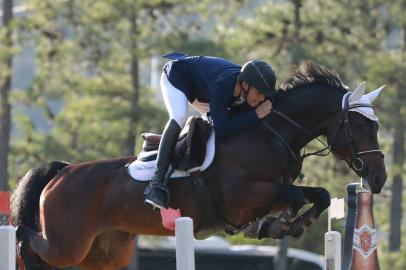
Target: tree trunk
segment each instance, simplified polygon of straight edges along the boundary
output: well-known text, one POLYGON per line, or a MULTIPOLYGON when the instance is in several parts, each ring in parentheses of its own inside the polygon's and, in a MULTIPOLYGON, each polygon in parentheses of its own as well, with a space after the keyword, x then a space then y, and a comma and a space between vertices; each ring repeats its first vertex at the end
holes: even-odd
POLYGON ((292 58, 292 64, 296 65, 300 63, 301 60, 302 62, 302 55, 300 47, 301 47, 301 31, 302 25, 301 16, 302 0, 292 0, 292 2, 294 6, 294 31, 292 39, 292 42, 294 46, 291 54, 292 58))
POLYGON ((129 128, 124 152, 128 155, 134 155, 136 144, 136 133, 138 114, 139 87, 139 67, 138 63, 137 42, 137 37, 138 33, 137 24, 136 1, 134 0, 132 3, 129 13, 129 17, 131 26, 130 30, 131 48, 130 46, 131 60, 131 65, 130 69, 132 82, 132 93, 129 100, 131 113, 129 119, 129 128))
POLYGON ((302 0, 293 0, 294 8, 294 23, 295 27, 294 36, 294 41, 296 44, 299 43, 300 39, 300 31, 302 24, 300 14, 301 16, 300 10, 302 6, 302 0))
MULTIPOLYGON (((7 191, 9 187, 8 184, 8 158, 10 143, 11 115, 11 106, 9 100, 9 94, 11 86, 12 72, 12 55, 8 55, 5 60, 3 67, 7 70, 5 78, 0 78, 1 83, 0 88, 0 107, 1 105, 0 112, 0 191, 7 191)), ((3 27, 6 27, 6 31, 5 40, 3 41, 7 48, 11 48, 12 44, 12 30, 10 26, 10 22, 13 17, 12 9, 13 5, 13 0, 3 0, 3 27)))
MULTIPOLYGON (((131 113, 129 119, 129 128, 127 137, 127 141, 124 152, 128 155, 134 155, 136 144, 136 132, 138 116, 139 85, 139 71, 137 45, 138 32, 137 25, 137 13, 136 0, 132 0, 129 12, 129 18, 131 27, 130 30, 131 47, 130 48, 131 60, 131 64, 130 68, 132 84, 132 93, 129 100, 130 110, 131 113)), ((138 270, 139 268, 138 243, 138 239, 136 235, 136 243, 134 247, 133 256, 130 265, 124 269, 131 270, 138 270)))
MULTIPOLYGON (((392 189, 391 187, 392 196, 390 218, 390 222, 389 249, 392 253, 400 250, 401 242, 401 231, 402 209, 402 200, 403 186, 402 171, 395 173, 393 180, 392 189)), ((395 127, 394 139, 393 160, 394 165, 398 168, 402 168, 405 160, 405 137, 406 125, 402 116, 395 127)), ((403 101, 406 99, 405 93, 398 88, 397 97, 398 100, 403 101)), ((406 24, 403 27, 404 44, 402 49, 404 54, 406 51, 406 24)))
MULTIPOLYGON (((389 251, 399 251, 401 244, 401 231, 402 209, 402 201, 403 181, 401 172, 399 172, 394 175, 392 187, 392 194, 390 224, 389 251)), ((402 168, 403 164, 405 160, 405 128, 404 119, 401 119, 397 124, 395 128, 394 140, 393 159, 394 165, 398 168, 402 168)), ((398 98, 402 98, 400 92, 398 92, 398 98)))
POLYGON ((400 250, 401 240, 401 228, 402 208, 401 201, 403 183, 401 175, 398 174, 394 176, 392 187, 391 215, 390 216, 390 226, 389 249, 392 253, 400 250))

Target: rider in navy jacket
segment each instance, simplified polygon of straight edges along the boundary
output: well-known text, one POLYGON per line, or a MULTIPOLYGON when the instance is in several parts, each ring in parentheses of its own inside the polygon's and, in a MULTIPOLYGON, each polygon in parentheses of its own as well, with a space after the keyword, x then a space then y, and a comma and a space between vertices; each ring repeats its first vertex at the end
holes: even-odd
POLYGON ((165 182, 165 175, 169 165, 171 155, 180 132, 186 121, 189 103, 202 113, 210 112, 217 138, 224 139, 256 125, 260 120, 271 112, 272 104, 269 99, 275 94, 275 86, 276 78, 275 73, 271 66, 265 62, 258 60, 253 60, 246 63, 242 68, 238 65, 234 64, 223 58, 204 56, 189 56, 178 53, 172 53, 164 56, 172 60, 165 65, 161 78, 161 89, 166 107, 168 111, 170 118, 164 130, 158 152, 157 169, 149 186, 145 191, 146 197, 145 202, 159 208, 167 208, 168 204, 169 192, 165 182), (245 102, 254 109, 231 116, 229 110, 235 106, 245 102))

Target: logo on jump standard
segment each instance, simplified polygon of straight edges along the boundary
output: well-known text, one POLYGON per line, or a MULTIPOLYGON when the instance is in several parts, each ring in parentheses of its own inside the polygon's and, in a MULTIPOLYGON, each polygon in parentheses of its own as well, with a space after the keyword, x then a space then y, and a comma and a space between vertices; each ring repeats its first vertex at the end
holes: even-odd
POLYGON ((362 225, 361 227, 357 229, 357 228, 354 229, 353 244, 353 249, 357 250, 361 255, 365 258, 369 257, 374 251, 377 247, 377 242, 376 231, 375 229, 371 229, 370 227, 366 225, 362 225))

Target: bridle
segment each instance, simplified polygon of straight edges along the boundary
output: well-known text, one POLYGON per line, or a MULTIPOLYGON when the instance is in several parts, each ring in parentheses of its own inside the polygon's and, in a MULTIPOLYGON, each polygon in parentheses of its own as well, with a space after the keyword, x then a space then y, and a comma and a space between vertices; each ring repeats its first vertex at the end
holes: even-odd
MULTIPOLYGON (((343 117, 340 121, 339 126, 343 120, 345 126, 347 145, 349 146, 351 153, 351 157, 346 158, 334 153, 334 155, 341 159, 345 160, 347 162, 348 166, 355 170, 359 176, 364 177, 368 174, 368 167, 364 165, 364 161, 359 156, 371 153, 379 153, 381 157, 384 155, 381 149, 375 149, 360 151, 357 152, 354 144, 355 138, 352 131, 351 126, 349 115, 349 110, 356 108, 365 107, 372 108, 371 104, 360 103, 352 105, 349 104, 349 99, 352 93, 346 93, 343 98, 344 102, 343 107, 343 117)), ((332 146, 337 135, 337 131, 333 138, 331 145, 332 146)), ((374 163, 376 158, 371 162, 374 163)))
MULTIPOLYGON (((352 105, 349 105, 349 99, 351 95, 351 91, 344 95, 343 114, 334 132, 330 143, 326 143, 318 138, 316 138, 320 143, 324 145, 324 148, 310 153, 305 153, 300 156, 297 155, 291 147, 281 135, 267 123, 263 120, 262 122, 267 128, 279 138, 288 149, 291 155, 295 160, 302 162, 307 157, 314 155, 321 156, 325 156, 329 154, 333 146, 339 130, 343 122, 346 134, 346 142, 351 152, 351 157, 344 157, 334 153, 333 154, 347 163, 350 168, 354 169, 357 174, 362 177, 366 176, 368 172, 368 166, 365 166, 363 161, 360 156, 371 153, 378 153, 383 157, 383 152, 379 149, 375 149, 360 151, 357 152, 354 144, 355 140, 351 127, 351 123, 349 115, 349 111, 352 109, 362 107, 367 107, 372 108, 371 104, 360 103, 352 105)), ((302 131, 311 138, 315 138, 315 136, 308 131, 302 126, 283 113, 273 108, 272 112, 285 119, 294 126, 302 131)))

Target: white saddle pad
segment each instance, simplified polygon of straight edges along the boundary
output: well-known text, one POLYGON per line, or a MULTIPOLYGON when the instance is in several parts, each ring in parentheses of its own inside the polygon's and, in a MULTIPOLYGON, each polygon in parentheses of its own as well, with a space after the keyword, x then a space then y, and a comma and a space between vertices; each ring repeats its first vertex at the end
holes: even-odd
MULTIPOLYGON (((139 181, 150 181, 156 169, 156 160, 147 161, 145 162, 140 160, 136 160, 128 165, 128 173, 134 180, 139 181)), ((213 129, 207 142, 205 158, 202 165, 198 167, 192 168, 186 171, 180 170, 175 170, 171 176, 171 179, 181 178, 182 177, 186 177, 190 175, 190 172, 193 172, 197 170, 204 171, 210 166, 214 159, 215 153, 215 134, 213 129)))

